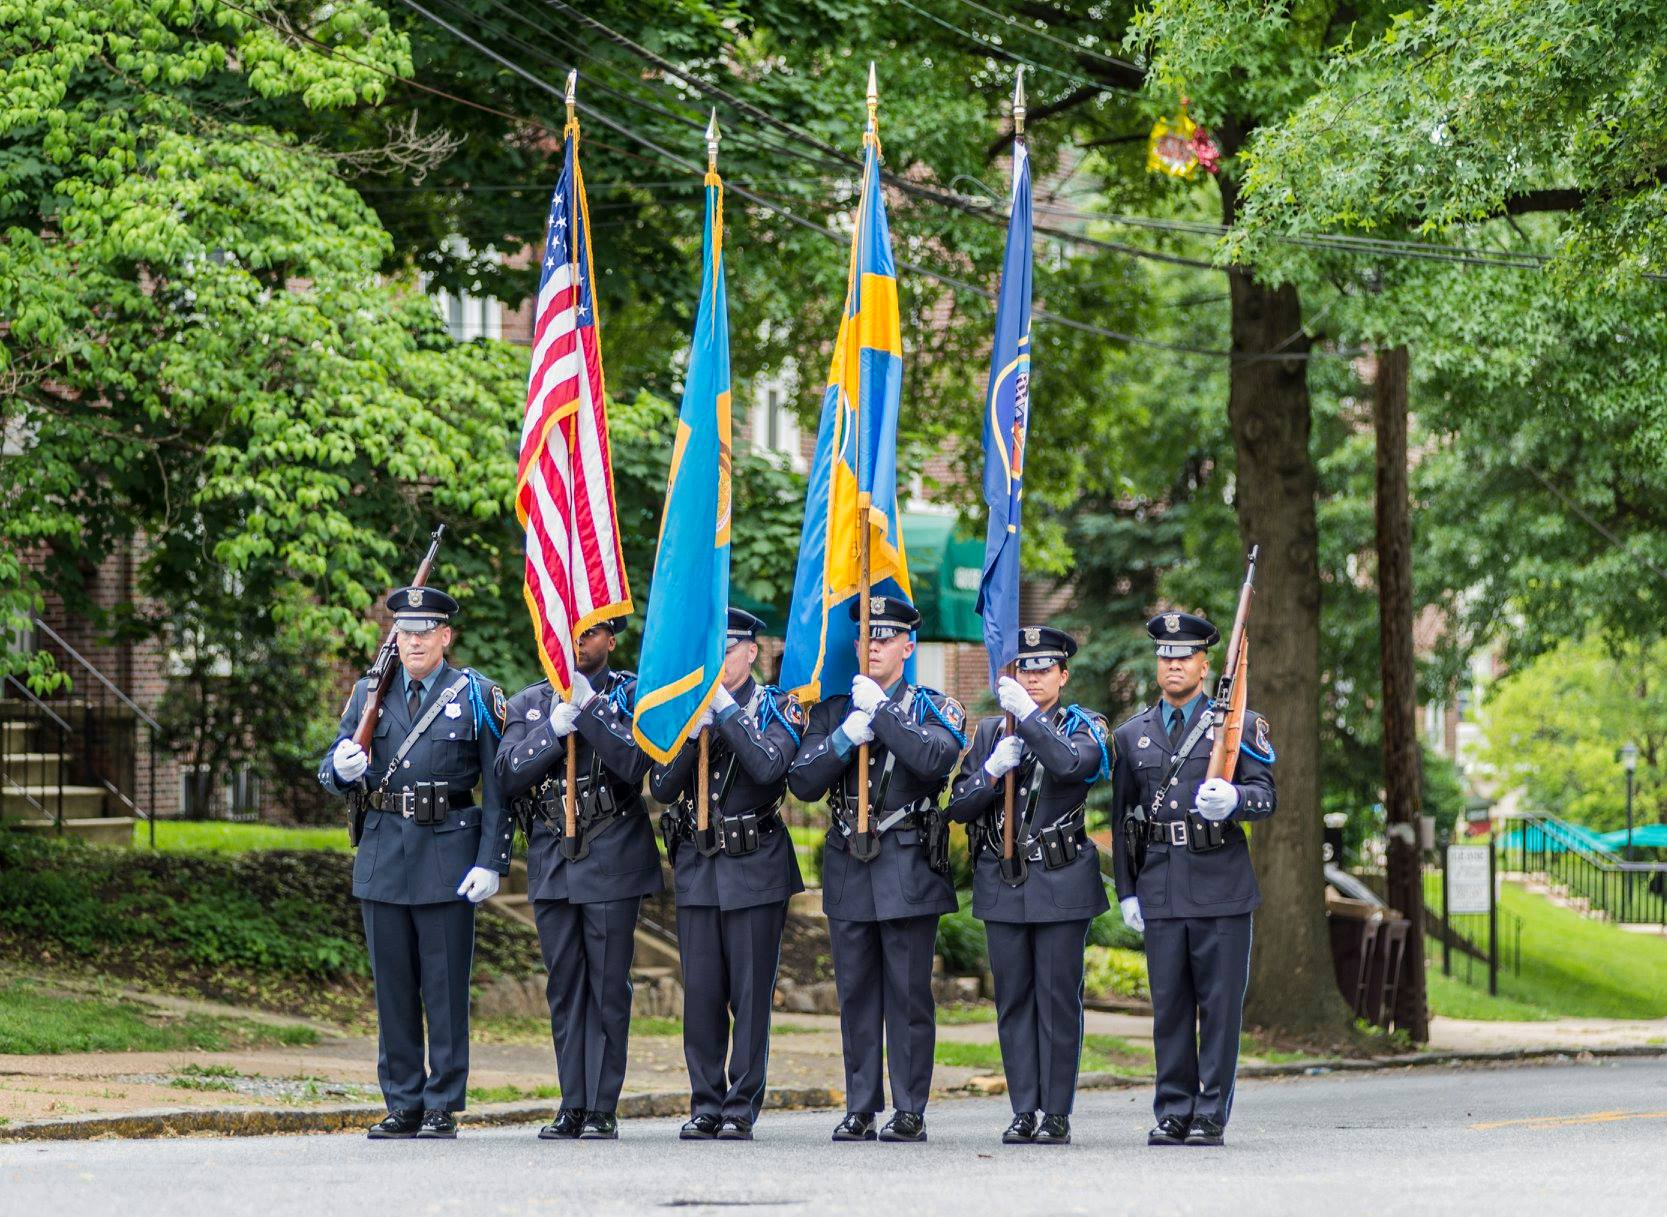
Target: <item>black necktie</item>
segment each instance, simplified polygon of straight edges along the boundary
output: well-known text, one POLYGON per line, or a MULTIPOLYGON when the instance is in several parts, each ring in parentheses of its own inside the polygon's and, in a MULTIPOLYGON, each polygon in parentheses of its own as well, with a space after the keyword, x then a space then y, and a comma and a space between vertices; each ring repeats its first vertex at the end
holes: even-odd
POLYGON ((1182 708, 1171 706, 1169 710, 1169 733, 1174 738, 1179 739, 1181 735, 1184 721, 1184 712, 1182 708))
POLYGON ((407 703, 408 715, 412 721, 415 721, 423 699, 422 681, 413 681, 408 683, 408 699, 407 703))

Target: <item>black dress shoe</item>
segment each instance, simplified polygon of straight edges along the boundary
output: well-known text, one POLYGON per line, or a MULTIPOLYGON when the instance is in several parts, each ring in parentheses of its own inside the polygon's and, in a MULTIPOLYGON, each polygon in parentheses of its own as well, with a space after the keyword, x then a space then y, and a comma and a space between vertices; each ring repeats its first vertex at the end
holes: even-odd
POLYGON ((708 1140, 715 1139, 723 1122, 717 1114, 701 1113, 695 1115, 682 1126, 679 1136, 683 1140, 708 1140))
POLYGON ((1034 1138, 1034 1143, 1048 1145, 1065 1145, 1071 1142, 1070 1124, 1068 1115, 1043 1113, 1034 1138))
POLYGON ((1224 1146, 1224 1127, 1215 1121, 1203 1118, 1194 1118, 1185 1136, 1185 1144, 1191 1146, 1224 1146))
POLYGON ((874 1127, 875 1116, 871 1113, 859 1113, 853 1112, 847 1114, 833 1133, 832 1140, 836 1142, 850 1142, 873 1141, 877 1139, 874 1127))
POLYGON ((1148 1146, 1165 1146, 1180 1145, 1184 1143, 1188 1132, 1188 1122, 1178 1117, 1170 1116, 1159 1120, 1156 1126, 1148 1132, 1148 1146))
POLYGON ((1012 1121, 1002 1135, 1002 1143, 1007 1144, 1025 1144, 1031 1141, 1036 1131, 1036 1119, 1034 1113, 1024 1112, 1015 1115, 1012 1121))
POLYGON ((718 1134, 718 1139, 736 1141, 751 1141, 753 1137, 753 1126, 752 1121, 744 1117, 729 1116, 724 1118, 718 1134))
POLYGON ((581 1136, 585 1139, 618 1139, 618 1123, 614 1112, 586 1111, 581 1136))
POLYGON ((574 1139, 580 1136, 586 1114, 583 1109, 568 1109, 564 1108, 559 1110, 555 1118, 548 1124, 539 1130, 538 1137, 545 1140, 564 1139, 574 1139))
POLYGON ((888 1142, 925 1142, 927 1138, 923 1116, 919 1114, 897 1111, 882 1129, 878 1140, 888 1142))
POLYGON ((417 1136, 422 1139, 455 1139, 457 1132, 457 1122, 451 1113, 439 1110, 426 1110, 423 1114, 420 1127, 417 1136))
POLYGON ((368 1139, 410 1139, 417 1135, 421 1126, 423 1112, 419 1109, 390 1111, 385 1118, 366 1131, 368 1139))

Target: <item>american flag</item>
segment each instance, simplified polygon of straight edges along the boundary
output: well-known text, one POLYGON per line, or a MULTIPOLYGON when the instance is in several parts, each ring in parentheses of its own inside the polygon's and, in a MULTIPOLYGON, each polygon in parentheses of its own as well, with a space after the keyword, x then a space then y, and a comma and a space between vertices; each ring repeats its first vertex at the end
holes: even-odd
POLYGON ((570 693, 574 638, 599 622, 631 613, 632 605, 618 533, 584 188, 578 160, 578 123, 570 122, 565 134, 564 165, 552 198, 534 321, 531 368, 520 448, 516 510, 526 530, 524 597, 530 610, 541 662, 553 686, 565 696, 570 693))

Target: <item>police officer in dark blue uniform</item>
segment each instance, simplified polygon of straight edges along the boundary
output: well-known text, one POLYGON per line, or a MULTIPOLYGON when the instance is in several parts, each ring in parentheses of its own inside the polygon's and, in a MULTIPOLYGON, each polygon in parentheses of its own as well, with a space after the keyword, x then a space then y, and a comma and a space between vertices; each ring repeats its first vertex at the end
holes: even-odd
POLYGON ((806 802, 829 796, 832 819, 824 851, 823 889, 840 1010, 848 1113, 833 1135, 835 1141, 873 1141, 876 1113, 883 1108, 882 1035, 895 1113, 878 1135, 880 1141, 926 1141, 923 1112, 929 1095, 935 1040, 935 1009, 931 983, 938 918, 958 907, 947 862, 946 820, 937 803, 965 743, 963 709, 950 697, 902 678, 920 613, 906 599, 876 595, 870 601, 869 677, 855 676, 850 693, 828 696, 810 711, 802 745, 787 775, 790 789, 806 802), (871 841, 857 835, 857 781, 868 784, 871 841), (858 774, 859 744, 870 744, 868 774, 858 774))
POLYGON ((554 1120, 539 1131, 541 1139, 617 1139, 617 1105, 626 1070, 632 991, 630 977, 641 898, 663 890, 659 853, 641 787, 652 762, 632 738, 636 675, 607 665, 622 621, 606 621, 586 629, 575 641, 576 666, 571 701, 558 700, 548 680, 530 686, 512 698, 496 769, 506 796, 517 800, 528 837, 529 888, 548 977, 547 988, 562 1103, 554 1120), (565 836, 567 748, 575 748, 577 832, 565 836))
POLYGON ((1001 1053, 1014 1118, 1001 1139, 1008 1144, 1068 1144, 1083 1032, 1084 953, 1090 920, 1109 908, 1096 849, 1085 830, 1085 801, 1091 785, 1110 775, 1108 729, 1101 715, 1061 701, 1077 642, 1067 633, 1045 625, 1020 629, 1015 678, 1003 675, 998 682, 998 702, 1015 720, 1015 734, 1008 735, 1002 716, 981 720, 963 763, 948 808, 951 818, 967 824, 974 865, 974 915, 985 922, 990 963, 995 983, 1001 1053), (1015 851, 1012 865, 1004 864, 1005 775, 1015 771, 1015 851))
POLYGON ((1221 1145, 1231 1109, 1244 997, 1248 983, 1252 911, 1261 903, 1244 826, 1275 811, 1274 754, 1265 720, 1247 709, 1234 780, 1206 779, 1215 729, 1205 688, 1209 650, 1220 634, 1207 620, 1185 612, 1166 612, 1154 616, 1146 627, 1156 646, 1160 700, 1116 728, 1113 803, 1118 822, 1114 837, 1115 881, 1125 922, 1144 934, 1153 1006, 1157 1085, 1151 1145, 1221 1145))
POLYGON ((698 741, 694 735, 672 761, 655 766, 650 776, 650 793, 669 808, 662 817, 662 832, 673 866, 684 993, 684 1048, 692 1089, 691 1117, 679 1134, 686 1140, 751 1140, 765 1091, 772 1001, 789 896, 804 889, 791 837, 779 815, 790 765, 804 729, 803 713, 793 696, 753 679, 762 620, 742 609, 729 608, 721 683, 695 730, 708 732, 708 831, 703 837, 697 825, 698 741))
POLYGON ((371 1139, 450 1138, 456 1135, 455 1113, 464 1109, 469 1061, 469 1002, 476 904, 492 896, 509 867, 514 823, 500 795, 494 769, 505 712, 503 690, 470 668, 453 668, 444 658, 453 636, 448 622, 459 606, 451 596, 430 586, 393 592, 386 604, 394 615, 400 664, 382 701, 369 756, 351 737, 363 714, 368 681, 357 682, 342 715, 337 741, 320 765, 318 780, 334 795, 356 794, 367 804, 354 865, 353 895, 360 899, 378 1010, 378 1077, 389 1114, 368 1132, 371 1139), (425 1073, 424 1019, 428 1029, 425 1073))

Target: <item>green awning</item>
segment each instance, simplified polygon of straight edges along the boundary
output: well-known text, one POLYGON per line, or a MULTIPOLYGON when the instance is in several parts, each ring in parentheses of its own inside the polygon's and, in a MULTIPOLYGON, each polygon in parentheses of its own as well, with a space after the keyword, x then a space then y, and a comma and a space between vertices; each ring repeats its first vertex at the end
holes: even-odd
POLYGON ((979 643, 983 637, 981 620, 975 611, 984 555, 983 540, 959 532, 957 516, 949 514, 903 513, 902 526, 915 602, 923 617, 918 636, 921 641, 979 643))
MULTIPOLYGON (((983 540, 958 532, 956 516, 925 513, 903 513, 902 526, 915 602, 923 617, 918 636, 922 642, 982 642, 982 622, 974 610, 982 571, 983 540)), ((779 637, 785 633, 786 605, 774 606, 748 594, 741 588, 732 586, 730 602, 764 619, 767 633, 779 637)))

